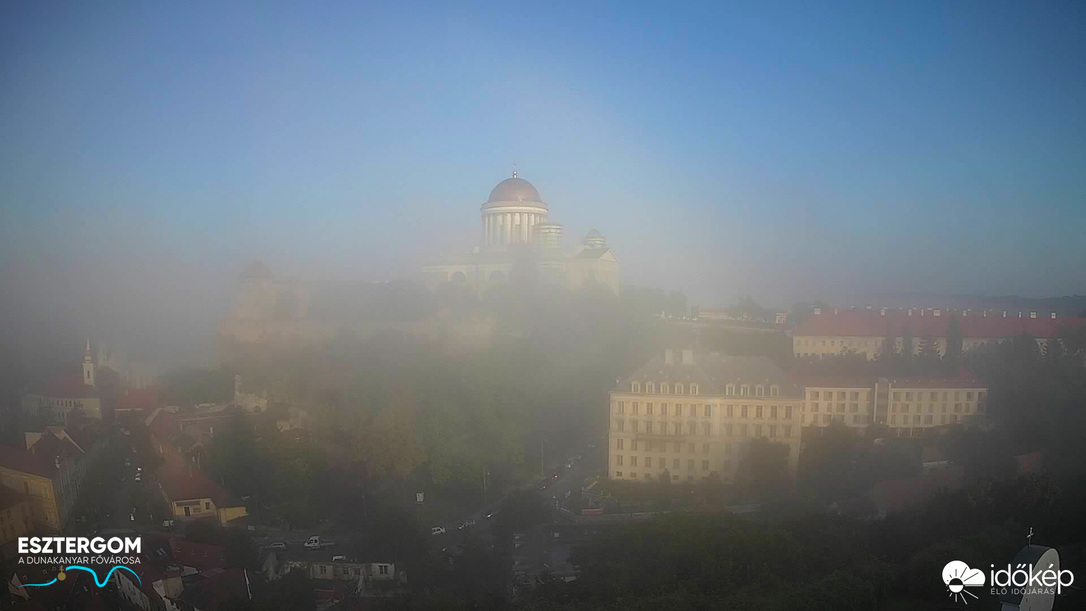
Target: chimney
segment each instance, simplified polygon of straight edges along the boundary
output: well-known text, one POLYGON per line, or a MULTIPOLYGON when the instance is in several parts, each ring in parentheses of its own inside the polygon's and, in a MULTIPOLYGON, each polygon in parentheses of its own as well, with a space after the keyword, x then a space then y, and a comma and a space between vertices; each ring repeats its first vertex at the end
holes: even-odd
POLYGON ((1031 311, 1029 317, 1032 319, 1036 319, 1037 317, 1037 312, 1035 311, 1031 311))
POLYGON ((935 309, 933 313, 934 316, 936 317, 940 317, 941 315, 941 310, 939 309, 935 309))
POLYGON ((1022 318, 1023 316, 1023 315, 1022 311, 1019 311, 1018 314, 1018 318, 1022 318))
POLYGON ((982 311, 982 317, 987 317, 987 309, 986 309, 982 311))
POLYGON ((1052 312, 1050 315, 1051 319, 1055 319, 1057 318, 1057 314, 1056 312, 1052 312))
MULTIPOLYGON (((907 311, 907 316, 910 316, 911 318, 913 310, 910 307, 907 311)), ((922 316, 922 313, 921 314, 922 316)))
POLYGON ((1003 310, 1005 311, 1002 311, 1002 317, 1005 318, 1007 317, 1007 311, 1003 310))
POLYGON ((838 308, 834 308, 834 315, 837 315, 839 312, 838 308))
POLYGON ((674 364, 674 353, 672 349, 669 348, 664 350, 664 360, 666 365, 670 365, 674 364))
POLYGON ((682 350, 682 364, 687 365, 692 365, 694 362, 694 356, 693 349, 687 348, 682 350))
POLYGON ((887 311, 888 310, 884 307, 881 307, 883 308, 880 308, 880 316, 885 316, 887 311))
POLYGON ((819 307, 815 307, 813 313, 816 315, 821 315, 821 308, 819 307))

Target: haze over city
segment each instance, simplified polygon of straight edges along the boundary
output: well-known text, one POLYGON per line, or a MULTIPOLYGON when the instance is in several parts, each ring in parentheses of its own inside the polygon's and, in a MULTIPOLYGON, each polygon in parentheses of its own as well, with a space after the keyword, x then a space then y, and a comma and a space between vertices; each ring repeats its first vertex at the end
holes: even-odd
POLYGON ((47 311, 77 327, 171 329, 185 336, 230 307, 235 274, 251 259, 263 258, 281 273, 312 279, 382 280, 411 275, 428 256, 477 243, 476 209, 492 185, 516 169, 534 184, 574 236, 597 226, 619 250, 625 284, 682 290, 702 306, 724 305, 745 294, 778 307, 846 292, 904 291, 1040 297, 1082 293, 1084 251, 1086 130, 1080 109, 1086 89, 1082 5, 930 4, 876 7, 854 2, 837 7, 761 6, 570 5, 542 11, 506 5, 289 6, 58 6, 47 3, 10 3, 0 21, 2 242, 7 309, 47 311))

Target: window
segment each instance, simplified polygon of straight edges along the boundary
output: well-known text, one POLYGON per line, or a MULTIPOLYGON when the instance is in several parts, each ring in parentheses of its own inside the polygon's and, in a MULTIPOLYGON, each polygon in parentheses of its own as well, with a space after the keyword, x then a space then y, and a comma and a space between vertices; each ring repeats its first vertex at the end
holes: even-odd
POLYGON ((696 423, 692 422, 688 422, 688 434, 692 435, 696 434, 696 423))
POLYGON ((622 420, 617 420, 616 423, 617 428, 618 432, 624 432, 624 421, 622 420))
POLYGON ((837 403, 837 412, 842 413, 845 411, 845 404, 843 403, 837 403))
POLYGON ((726 431, 726 436, 730 436, 729 437, 733 435, 733 425, 729 423, 725 425, 726 431))
POLYGON ((695 468, 695 462, 693 459, 689 459, 687 464, 688 470, 694 470, 695 468))
POLYGON ((661 393, 664 394, 670 394, 670 387, 668 383, 664 382, 665 383, 661 383, 661 393))
POLYGON ((809 399, 812 400, 818 400, 819 398, 819 392, 817 391, 810 391, 809 394, 809 399))
POLYGON ((773 384, 770 388, 770 395, 771 397, 775 397, 779 396, 779 386, 773 384))
POLYGON ((929 397, 930 401, 937 401, 938 399, 938 393, 936 392, 930 392, 929 397))
POLYGON ((712 424, 708 422, 703 422, 702 425, 703 432, 702 434, 706 436, 711 436, 712 432, 712 424))
POLYGON ((623 401, 619 401, 618 404, 618 414, 623 415, 625 414, 625 402, 623 401))
POLYGON ((210 502, 206 501, 204 503, 204 509, 206 510, 210 510, 210 502))
POLYGON ((635 416, 638 415, 639 407, 638 402, 632 402, 631 409, 631 414, 635 416))
POLYGON ((665 460, 663 457, 659 457, 661 458, 658 458, 658 468, 663 469, 667 468, 666 467, 665 460))
POLYGON ((619 466, 623 466, 623 455, 616 455, 616 465, 619 466))
POLYGON ((954 412, 956 413, 960 413, 961 411, 961 403, 955 403, 954 406, 954 412))
POLYGON ((617 439, 616 440, 616 449, 620 450, 624 449, 624 440, 623 438, 619 438, 617 439))
POLYGON ((831 422, 832 418, 831 414, 827 414, 823 416, 823 424, 828 424, 831 422))
POLYGON ((771 438, 775 438, 776 436, 776 425, 768 425, 768 430, 770 439, 771 438))
POLYGON ((631 392, 636 393, 640 393, 640 383, 638 382, 631 382, 631 392))
POLYGON ((660 415, 666 417, 668 414, 668 404, 666 403, 661 403, 660 406, 660 415))
POLYGON ((653 414, 653 404, 651 403, 647 403, 646 406, 646 415, 648 416, 652 416, 653 414))
POLYGON ((710 444, 708 443, 703 443, 702 448, 702 453, 707 455, 710 451, 710 444))
POLYGON ((679 469, 681 465, 681 463, 680 459, 674 457, 672 465, 673 464, 673 469, 679 469))
POLYGON ((747 437, 747 425, 745 424, 740 424, 740 437, 744 437, 743 438, 747 437))
POLYGON ((630 459, 630 466, 634 466, 636 467, 638 463, 638 457, 636 456, 631 456, 630 459))
POLYGON ((812 407, 811 411, 815 413, 819 412, 819 406, 818 402, 814 402, 813 404, 812 402, 812 407))
POLYGON ((858 404, 856 403, 851 403, 850 406, 850 412, 856 414, 854 413, 858 413, 858 404))
POLYGON ((788 420, 792 419, 793 415, 793 407, 791 406, 785 406, 785 419, 789 419, 788 420))
POLYGON ((735 392, 735 385, 733 384, 730 384, 726 385, 726 395, 729 396, 734 396, 735 392))
POLYGON ((973 392, 970 391, 966 393, 966 400, 968 401, 972 401, 973 399, 973 392))
POLYGON ((730 404, 729 403, 726 407, 726 414, 728 418, 732 418, 734 416, 733 409, 734 406, 730 404))
POLYGON ((675 394, 680 395, 684 394, 684 385, 681 383, 676 383, 675 388, 675 394))
POLYGON ((742 405, 741 408, 741 417, 743 418, 747 418, 748 416, 748 406, 746 405, 742 405))
POLYGON ((673 435, 677 435, 681 434, 681 423, 677 422, 673 422, 672 425, 673 435))
POLYGON ((697 384, 691 384, 690 387, 690 394, 693 395, 698 395, 699 393, 699 388, 697 384))
POLYGON ((650 394, 654 394, 655 392, 655 384, 652 382, 647 382, 646 385, 646 393, 650 394))
POLYGON ((674 414, 677 418, 682 416, 682 404, 677 403, 676 405, 675 403, 675 410, 674 414))
POLYGON ((774 419, 774 420, 778 418, 778 406, 774 406, 776 405, 770 407, 770 419, 774 419))
POLYGON ((859 392, 853 391, 852 393, 851 391, 850 399, 853 401, 858 401, 859 399, 859 392))
POLYGON ((899 401, 901 393, 897 391, 896 390, 893 394, 893 400, 895 401, 899 401))
POLYGON ((702 470, 704 471, 708 471, 709 469, 709 461, 707 460, 702 460, 702 470))
POLYGON ((757 406, 756 407, 756 416, 755 414, 756 419, 762 419, 763 417, 763 406, 759 405, 757 406))
POLYGON ((789 438, 792 436, 792 427, 789 425, 785 425, 783 428, 783 436, 789 438))
POLYGON ((704 417, 708 418, 712 418, 712 405, 704 405, 704 417))
POLYGON ((758 397, 764 396, 764 386, 760 384, 756 386, 755 390, 758 397))
POLYGON ((745 384, 743 384, 740 388, 740 395, 743 396, 748 396, 749 394, 749 385, 745 384))
POLYGON ((760 424, 755 424, 754 427, 754 437, 761 437, 762 435, 762 425, 760 424))

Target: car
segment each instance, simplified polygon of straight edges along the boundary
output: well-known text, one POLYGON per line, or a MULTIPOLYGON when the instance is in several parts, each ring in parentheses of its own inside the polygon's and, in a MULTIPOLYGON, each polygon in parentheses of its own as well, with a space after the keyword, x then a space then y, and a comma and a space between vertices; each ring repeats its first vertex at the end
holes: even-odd
POLYGON ((540 486, 540 490, 545 490, 549 488, 552 482, 552 480, 547 479, 549 480, 543 480, 543 481, 540 486))
POLYGON ((485 513, 483 516, 484 519, 489 519, 491 518, 498 513, 499 509, 500 508, 493 508, 485 513))
POLYGON ((431 535, 439 535, 446 534, 447 530, 441 526, 435 526, 431 528, 431 535))
POLYGON ((287 547, 286 542, 273 542, 266 546, 266 549, 271 550, 285 550, 287 547))
POLYGON ((468 519, 470 520, 466 520, 458 525, 458 530, 462 530, 466 528, 473 527, 477 524, 476 520, 472 519, 468 519))
POLYGON ((335 555, 331 558, 333 562, 337 562, 341 561, 346 562, 347 560, 347 556, 345 555, 335 555))
POLYGON ((137 473, 134 478, 134 481, 137 482, 141 482, 141 475, 137 473))

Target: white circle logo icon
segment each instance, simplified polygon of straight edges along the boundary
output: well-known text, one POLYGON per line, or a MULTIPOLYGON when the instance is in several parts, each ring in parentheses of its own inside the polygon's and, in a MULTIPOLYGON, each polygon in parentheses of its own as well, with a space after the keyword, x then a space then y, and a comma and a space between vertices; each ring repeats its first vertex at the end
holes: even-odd
POLYGON ((967 595, 977 600, 979 598, 965 588, 983 586, 985 582, 984 573, 977 569, 972 569, 963 561, 954 560, 945 565, 942 572, 942 580, 947 587, 951 597, 968 605, 967 595))

